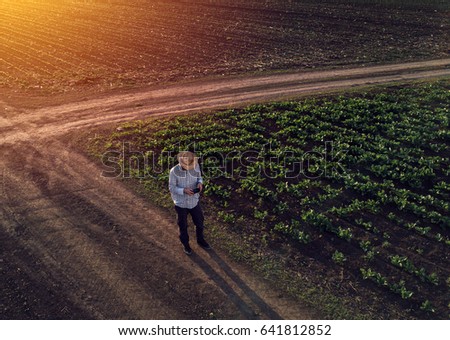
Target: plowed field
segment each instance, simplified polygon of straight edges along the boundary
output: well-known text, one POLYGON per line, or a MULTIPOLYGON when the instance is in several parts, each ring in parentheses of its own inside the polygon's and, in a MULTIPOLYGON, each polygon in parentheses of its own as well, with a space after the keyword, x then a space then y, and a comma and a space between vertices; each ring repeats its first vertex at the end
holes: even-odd
POLYGON ((337 4, 333 2, 251 1, 164 1, 122 0, 100 1, 2 0, 0 8, 0 86, 5 87, 61 92, 82 87, 108 88, 153 84, 157 82, 210 75, 231 74, 249 71, 274 70, 369 64, 383 62, 395 62, 448 56, 449 44, 449 18, 445 11, 429 8, 425 10, 403 8, 337 4))

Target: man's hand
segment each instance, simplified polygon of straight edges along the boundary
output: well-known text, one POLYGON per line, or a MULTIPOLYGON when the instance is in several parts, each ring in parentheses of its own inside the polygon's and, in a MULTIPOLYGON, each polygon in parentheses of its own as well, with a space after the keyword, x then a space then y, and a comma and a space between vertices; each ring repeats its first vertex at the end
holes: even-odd
POLYGON ((184 188, 184 193, 191 196, 194 195, 194 191, 193 193, 192 189, 186 188, 184 188))
POLYGON ((203 184, 201 183, 200 182, 197 186, 198 189, 199 187, 201 193, 203 190, 203 184))

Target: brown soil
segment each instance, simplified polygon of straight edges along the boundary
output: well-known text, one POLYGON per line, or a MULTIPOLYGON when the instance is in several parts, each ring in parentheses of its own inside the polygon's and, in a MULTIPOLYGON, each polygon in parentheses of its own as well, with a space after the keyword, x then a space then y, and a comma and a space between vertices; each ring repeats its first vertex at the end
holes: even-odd
POLYGON ((76 92, 80 89, 108 90, 126 86, 137 87, 182 79, 192 79, 215 75, 227 75, 272 70, 307 69, 391 63, 449 57, 449 24, 448 5, 433 6, 422 0, 422 8, 391 5, 405 1, 363 1, 349 1, 223 0, 152 0, 112 0, 106 1, 2 0, 0 11, 0 85, 14 89, 43 91, 50 94, 57 92, 76 92), (391 6, 379 6, 383 3, 390 2, 391 6))
POLYGON ((284 295, 271 285, 217 251, 206 252, 195 246, 193 257, 188 257, 181 251, 174 217, 138 197, 118 180, 101 177, 102 170, 62 138, 68 133, 118 122, 157 115, 176 114, 234 106, 315 92, 379 83, 450 75, 446 67, 450 60, 439 60, 430 62, 312 73, 297 73, 207 80, 127 92, 70 102, 73 96, 55 98, 54 106, 44 106, 42 98, 15 97, 11 94, 0 97, 2 113, 0 121, 1 139, 0 217, 0 266, 1 278, 0 319, 189 319, 215 318, 234 319, 301 319, 320 318, 320 312, 307 307, 302 303, 284 295))

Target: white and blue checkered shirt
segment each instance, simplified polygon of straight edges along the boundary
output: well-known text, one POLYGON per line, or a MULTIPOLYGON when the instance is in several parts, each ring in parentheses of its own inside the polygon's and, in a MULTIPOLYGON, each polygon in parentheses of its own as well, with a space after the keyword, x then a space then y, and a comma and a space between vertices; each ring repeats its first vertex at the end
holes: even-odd
POLYGON ((171 169, 169 175, 169 188, 174 204, 179 207, 191 209, 195 207, 198 203, 200 195, 199 192, 193 195, 189 195, 184 193, 184 189, 187 188, 193 189, 197 188, 198 184, 203 182, 200 169, 198 165, 192 170, 185 170, 178 164, 171 169))

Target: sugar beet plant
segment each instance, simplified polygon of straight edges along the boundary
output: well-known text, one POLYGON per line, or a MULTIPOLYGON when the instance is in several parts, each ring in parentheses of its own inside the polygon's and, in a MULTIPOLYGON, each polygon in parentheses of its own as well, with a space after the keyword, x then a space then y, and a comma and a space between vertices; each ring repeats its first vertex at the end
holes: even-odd
MULTIPOLYGON (((120 149, 125 141, 131 143, 134 154, 153 157, 137 172, 144 175, 139 179, 149 187, 165 188, 169 170, 178 151, 188 149, 195 150, 200 157, 206 183, 205 202, 218 212, 218 218, 225 227, 243 235, 251 235, 256 247, 275 247, 280 240, 294 243, 298 252, 313 253, 322 258, 329 268, 344 267, 365 282, 372 282, 373 288, 398 297, 400 301, 408 301, 407 308, 436 317, 446 317, 447 302, 443 298, 448 292, 449 263, 448 258, 450 222, 449 213, 449 142, 450 94, 448 80, 433 83, 362 94, 251 106, 244 109, 125 124, 113 134, 96 141, 96 145, 107 145, 109 150, 120 149)), ((123 159, 121 165, 132 164, 127 159, 123 159)))

